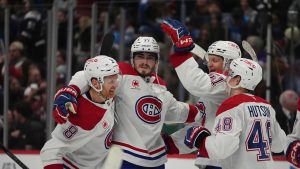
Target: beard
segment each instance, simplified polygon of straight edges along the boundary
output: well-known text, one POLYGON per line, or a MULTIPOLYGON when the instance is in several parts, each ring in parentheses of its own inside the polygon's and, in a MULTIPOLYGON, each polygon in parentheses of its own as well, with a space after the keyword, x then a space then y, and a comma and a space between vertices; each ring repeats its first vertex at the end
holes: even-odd
POLYGON ((134 68, 137 72, 139 75, 139 76, 144 77, 151 76, 151 75, 155 70, 155 66, 152 67, 152 68, 148 65, 137 65, 139 66, 134 66, 134 68))

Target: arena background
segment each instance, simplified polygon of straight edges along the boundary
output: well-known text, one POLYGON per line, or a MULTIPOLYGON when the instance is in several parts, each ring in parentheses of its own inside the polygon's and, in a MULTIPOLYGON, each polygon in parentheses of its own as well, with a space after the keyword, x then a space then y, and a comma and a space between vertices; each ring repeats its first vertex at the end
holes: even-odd
MULTIPOLYGON (((1 69, 0 104, 0 142, 18 155, 25 163, 34 168, 38 165, 38 151, 49 137, 55 125, 51 115, 53 99, 56 90, 67 83, 75 72, 82 69, 83 64, 86 59, 97 55, 103 35, 108 31, 112 31, 116 37, 111 55, 118 61, 128 61, 130 56, 130 46, 136 37, 143 35, 155 37, 161 47, 159 74, 167 83, 167 87, 178 100, 194 103, 196 99, 188 93, 180 83, 173 68, 169 62, 168 57, 172 49, 172 44, 162 31, 159 25, 163 18, 170 17, 180 20, 187 25, 195 42, 206 50, 211 43, 217 40, 232 40, 241 46, 241 40, 247 40, 253 47, 264 70, 264 79, 256 90, 256 94, 267 99, 277 111, 278 120, 285 132, 290 133, 292 123, 283 113, 279 98, 284 91, 291 90, 300 95, 300 70, 299 21, 298 12, 300 8, 300 0, 158 0, 113 0, 109 1, 99 0, 59 0, 55 1, 47 0, 0 0, 0 65, 1 69)), ((178 162, 193 167, 193 155, 188 156, 171 156, 166 168, 180 168, 178 162)), ((0 168, 14 168, 14 163, 0 150, 0 168)), ((171 133, 181 128, 182 124, 164 126, 164 132, 171 133)), ((278 156, 275 167, 283 166, 288 169, 288 165, 283 158, 278 156)), ((206 68, 202 61, 196 58, 202 68, 206 68)), ((287 97, 287 107, 291 104, 289 99, 293 98, 287 97)), ((249 57, 245 52, 243 57, 249 57)))

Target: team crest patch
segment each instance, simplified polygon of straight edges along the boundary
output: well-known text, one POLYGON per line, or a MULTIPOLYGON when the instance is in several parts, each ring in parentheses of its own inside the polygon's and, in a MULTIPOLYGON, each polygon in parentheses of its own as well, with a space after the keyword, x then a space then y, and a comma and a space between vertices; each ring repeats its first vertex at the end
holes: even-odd
POLYGON ((160 121, 161 120, 162 102, 161 100, 155 97, 151 96, 144 96, 137 100, 135 107, 135 110, 138 117, 142 120, 147 123, 154 124, 160 121))

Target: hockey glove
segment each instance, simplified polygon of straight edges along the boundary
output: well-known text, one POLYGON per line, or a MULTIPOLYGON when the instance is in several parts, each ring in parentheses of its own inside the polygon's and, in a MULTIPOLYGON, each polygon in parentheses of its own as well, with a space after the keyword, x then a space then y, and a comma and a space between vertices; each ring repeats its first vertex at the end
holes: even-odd
POLYGON ((211 135, 210 131, 207 129, 201 126, 196 126, 192 127, 187 130, 187 134, 186 134, 184 142, 188 147, 192 148, 194 147, 199 148, 201 144, 206 137, 211 135))
POLYGON ((292 164, 298 168, 300 168, 300 140, 296 140, 296 141, 291 142, 288 147, 286 153, 286 157, 287 161, 288 161, 292 164))
POLYGON ((70 86, 66 86, 57 91, 57 92, 55 96, 53 111, 53 115, 56 122, 60 124, 65 123, 70 112, 71 112, 74 114, 76 114, 77 110, 77 106, 78 104, 76 99, 77 99, 78 94, 76 90, 72 87, 70 86))
POLYGON ((170 136, 166 133, 161 133, 161 135, 164 141, 166 148, 166 153, 169 154, 179 154, 179 151, 174 142, 171 136, 170 136))
POLYGON ((186 27, 180 22, 179 21, 168 18, 161 23, 161 28, 164 29, 162 30, 168 34, 168 35, 172 40, 174 47, 175 52, 178 53, 183 53, 190 52, 194 47, 195 46, 192 38, 190 35, 190 34, 186 27))
POLYGON ((197 102, 195 105, 196 109, 197 107, 198 113, 195 118, 195 122, 197 122, 201 124, 203 126, 205 125, 206 119, 205 107, 203 103, 204 102, 197 102))

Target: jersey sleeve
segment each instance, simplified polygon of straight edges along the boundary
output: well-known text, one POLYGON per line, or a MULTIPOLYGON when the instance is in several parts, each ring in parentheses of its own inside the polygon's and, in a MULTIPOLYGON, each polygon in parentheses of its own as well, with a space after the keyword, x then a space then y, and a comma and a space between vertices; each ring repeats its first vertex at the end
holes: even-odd
POLYGON ((237 108, 233 108, 233 109, 228 110, 217 116, 215 120, 213 135, 206 138, 205 143, 205 149, 207 150, 200 150, 202 151, 206 151, 210 159, 224 159, 228 157, 234 153, 239 147, 240 140, 240 136, 242 131, 242 119, 238 116, 238 112, 237 108))
POLYGON ((91 129, 90 131, 84 130, 77 126, 72 124, 68 121, 66 123, 62 124, 63 125, 58 124, 55 129, 52 133, 52 138, 48 141, 45 144, 41 151, 41 158, 44 165, 45 166, 51 165, 54 164, 63 164, 63 156, 67 153, 71 153, 75 151, 81 147, 89 142, 94 136, 93 132, 91 129))
POLYGON ((287 144, 288 144, 296 140, 300 140, 300 112, 299 108, 300 110, 299 106, 298 108, 295 121, 293 128, 293 129, 292 133, 287 136, 287 144))
POLYGON ((275 113, 274 112, 273 121, 274 122, 270 123, 274 125, 271 128, 271 140, 272 138, 271 151, 274 153, 279 153, 284 151, 285 147, 286 139, 286 135, 284 131, 281 128, 275 117, 275 113))
POLYGON ((82 94, 88 91, 89 87, 88 81, 87 80, 84 74, 84 71, 79 71, 75 73, 72 77, 70 83, 69 81, 69 85, 73 85, 77 86, 80 90, 81 94, 82 94))
POLYGON ((224 83, 224 78, 220 76, 216 77, 210 77, 210 75, 204 72, 202 69, 198 68, 198 64, 192 56, 191 54, 181 55, 179 56, 175 54, 171 56, 171 62, 175 68, 175 70, 181 82, 187 91, 188 91, 193 95, 198 97, 203 96, 207 97, 216 95, 214 94, 221 92, 218 90, 225 90, 224 86, 220 85, 223 81, 224 83), (186 57, 186 60, 181 59, 186 57))
POLYGON ((201 116, 199 113, 197 108, 193 105, 188 104, 183 102, 177 101, 170 92, 166 91, 166 93, 168 100, 168 108, 165 119, 165 123, 186 123, 184 122, 190 123, 195 121, 196 115, 198 119, 198 117, 201 116))

